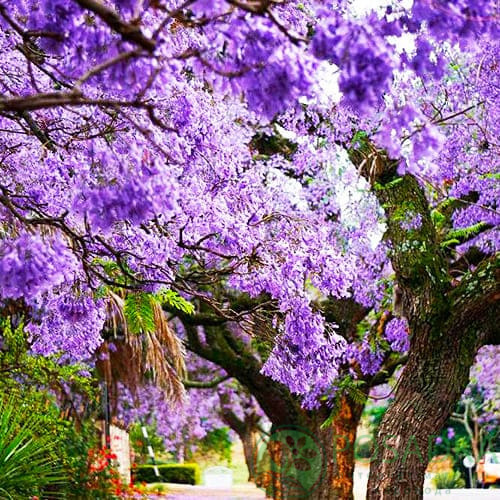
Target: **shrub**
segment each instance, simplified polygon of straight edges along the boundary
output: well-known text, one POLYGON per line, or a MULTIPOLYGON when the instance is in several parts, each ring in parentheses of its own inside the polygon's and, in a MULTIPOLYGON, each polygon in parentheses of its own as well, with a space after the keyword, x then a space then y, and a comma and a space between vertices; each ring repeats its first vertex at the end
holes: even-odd
POLYGON ((232 442, 229 433, 230 429, 226 427, 210 430, 198 444, 198 449, 201 456, 209 457, 211 455, 215 455, 220 460, 226 460, 229 464, 231 460, 231 452, 232 442))
POLYGON ((60 458, 57 453, 60 440, 57 435, 53 435, 52 430, 45 426, 44 414, 33 413, 33 407, 12 395, 9 399, 0 397, 0 494, 1 498, 29 498, 35 495, 41 496, 45 488, 62 486, 69 481, 64 472, 60 458))
POLYGON ((194 463, 178 464, 171 463, 157 465, 160 475, 160 479, 155 475, 154 466, 152 465, 138 465, 133 469, 133 473, 135 482, 157 483, 162 481, 166 482, 186 484, 192 484, 190 485, 200 484, 201 480, 201 472, 198 464, 194 463))
POLYGON ((432 482, 436 489, 451 489, 462 488, 465 486, 465 482, 458 471, 449 471, 440 473, 433 477, 432 482))

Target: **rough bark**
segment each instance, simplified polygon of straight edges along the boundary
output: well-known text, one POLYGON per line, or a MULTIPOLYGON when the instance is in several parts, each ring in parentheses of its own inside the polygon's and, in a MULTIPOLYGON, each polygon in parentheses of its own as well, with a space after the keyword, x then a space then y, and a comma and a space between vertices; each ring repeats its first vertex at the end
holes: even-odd
MULTIPOLYGON (((353 500, 353 488, 355 457, 355 444, 357 427, 362 413, 363 405, 352 401, 344 396, 340 401, 336 416, 332 425, 322 426, 328 415, 325 408, 309 414, 302 426, 298 426, 292 431, 292 435, 295 439, 294 448, 290 448, 282 438, 272 446, 267 446, 274 464, 267 469, 272 473, 267 476, 269 481, 268 492, 274 499, 296 500, 300 499, 317 500, 353 500), (303 449, 312 450, 321 456, 321 460, 311 461, 312 467, 304 471, 294 459, 301 456, 300 439, 302 434, 311 436, 306 442, 303 449), (296 462, 296 467, 289 465, 296 462)), ((281 429, 275 425, 272 431, 276 435, 281 429)))
POLYGON ((500 312, 498 300, 500 296, 498 265, 498 257, 483 261, 475 271, 466 275, 458 286, 454 286, 449 266, 449 259, 442 248, 430 215, 429 207, 424 193, 415 178, 409 175, 397 177, 394 163, 379 158, 374 164, 378 167, 370 171, 374 191, 386 212, 388 228, 386 234, 392 248, 390 257, 396 274, 396 281, 402 292, 403 312, 410 326, 411 344, 408 360, 399 382, 394 401, 389 408, 380 426, 377 441, 377 454, 371 465, 367 496, 367 500, 386 500, 401 497, 410 500, 423 499, 423 484, 432 444, 450 414, 467 383, 471 366, 478 348, 486 343, 498 343, 499 330, 496 322, 500 312), (411 231, 401 229, 401 221, 407 211, 421 215, 422 225, 411 231))
MULTIPOLYGON (((401 497, 410 500, 419 500, 423 498, 423 486, 426 468, 430 459, 434 440, 442 428, 467 384, 469 377, 469 371, 481 341, 477 336, 476 323, 470 318, 472 326, 461 325, 462 330, 444 330, 445 334, 437 338, 432 336, 432 329, 423 324, 421 328, 412 330, 416 340, 413 345, 408 362, 401 377, 394 401, 388 410, 380 426, 377 442, 378 455, 371 465, 367 500, 380 500, 401 497)), ((495 328, 495 316, 488 314, 491 331, 495 328)), ((479 323, 488 323, 485 317, 479 323)), ((496 307, 496 318, 500 310, 496 307)))
POLYGON ((243 446, 245 461, 249 473, 248 480, 253 482, 255 479, 255 469, 253 465, 258 449, 257 450, 258 439, 259 433, 254 429, 246 428, 244 434, 240 436, 243 446))
POLYGON ((340 403, 340 408, 337 417, 333 422, 333 428, 336 441, 334 445, 336 452, 336 464, 337 466, 336 477, 333 477, 331 482, 336 498, 353 500, 353 486, 355 458, 355 451, 357 428, 360 420, 364 405, 354 402, 343 396, 340 403))

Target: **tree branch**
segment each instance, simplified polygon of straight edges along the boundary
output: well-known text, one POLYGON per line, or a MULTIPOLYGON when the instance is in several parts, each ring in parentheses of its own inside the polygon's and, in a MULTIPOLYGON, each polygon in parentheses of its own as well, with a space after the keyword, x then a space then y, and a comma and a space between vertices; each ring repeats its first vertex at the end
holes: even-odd
POLYGON ((26 110, 19 113, 19 114, 24 120, 33 134, 38 138, 42 145, 53 152, 57 151, 54 143, 47 133, 40 129, 37 123, 26 110))
POLYGON ((149 52, 153 52, 156 47, 156 43, 144 35, 139 27, 133 24, 123 21, 120 17, 117 12, 109 8, 97 0, 75 0, 75 2, 83 8, 92 12, 97 16, 113 30, 121 35, 124 40, 129 41, 141 47, 149 52))
POLYGON ((181 311, 173 307, 164 304, 163 309, 167 312, 178 318, 185 324, 193 326, 216 326, 224 324, 228 320, 214 314, 201 312, 197 312, 193 314, 188 314, 181 311))
POLYGON ((373 387, 382 384, 386 383, 394 373, 398 367, 406 363, 408 355, 403 355, 389 356, 385 363, 384 363, 382 367, 372 378, 367 381, 369 387, 373 387))
POLYGON ((183 380, 183 383, 186 388, 207 389, 215 388, 218 385, 231 378, 232 378, 229 374, 224 376, 218 377, 210 381, 205 382, 199 381, 183 380))
POLYGON ((500 329, 497 321, 500 316, 500 255, 494 255, 480 264, 474 272, 466 274, 458 286, 449 293, 450 299, 454 313, 447 322, 446 329, 449 333, 458 332, 473 331, 476 344, 470 348, 476 349, 485 344, 500 344, 500 329))

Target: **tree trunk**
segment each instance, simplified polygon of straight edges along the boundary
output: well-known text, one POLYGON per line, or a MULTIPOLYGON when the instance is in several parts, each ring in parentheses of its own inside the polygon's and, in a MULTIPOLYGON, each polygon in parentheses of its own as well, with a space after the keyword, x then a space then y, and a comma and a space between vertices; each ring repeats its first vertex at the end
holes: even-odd
POLYGON ((498 301, 493 309, 494 314, 486 310, 488 299, 476 310, 469 301, 469 307, 457 310, 444 322, 442 333, 423 320, 418 327, 412 327, 413 339, 408 362, 401 376, 394 400, 382 420, 377 439, 377 452, 371 464, 367 500, 390 500, 401 497, 407 500, 422 500, 426 467, 431 457, 434 442, 466 386, 469 378, 469 371, 479 346, 494 338, 484 335, 499 331, 495 324, 498 314, 498 301))
POLYGON ((251 428, 247 427, 242 435, 239 436, 242 442, 245 460, 249 474, 248 481, 255 481, 255 469, 254 464, 257 453, 258 433, 255 428, 251 428))
POLYGON ((353 485, 355 460, 357 428, 359 424, 364 405, 355 403, 344 396, 341 400, 339 413, 333 422, 333 426, 336 439, 334 446, 336 449, 336 461, 337 467, 336 476, 332 481, 333 489, 336 493, 336 498, 344 500, 353 500, 353 485))
POLYGON ((451 345, 449 350, 435 349, 432 358, 423 354, 430 349, 421 345, 422 353, 412 353, 401 377, 394 401, 384 416, 378 432, 376 455, 371 464, 367 496, 368 500, 387 500, 400 497, 410 500, 422 499, 425 472, 432 450, 433 443, 466 385, 470 364, 464 365, 456 362, 457 349, 451 345), (422 366, 423 358, 428 362, 422 366))
POLYGON ((384 237, 390 242, 390 256, 401 298, 399 308, 408 321, 411 337, 411 343, 407 364, 401 376, 394 400, 382 420, 377 439, 377 456, 372 458, 367 496, 367 500, 390 500, 401 497, 407 500, 419 500, 423 498, 423 484, 432 444, 467 384, 470 366, 479 347, 487 342, 496 343, 499 333, 498 325, 500 288, 498 257, 485 258, 476 268, 463 275, 458 284, 451 273, 454 257, 441 243, 441 233, 436 229, 426 195, 417 179, 411 175, 397 176, 398 161, 393 161, 371 144, 367 143, 350 157, 366 177, 386 214, 387 230, 384 237), (402 226, 401 219, 407 212, 420 216, 419 226, 409 230, 402 226), (372 161, 367 162, 367 153, 372 161))
POLYGON ((362 413, 363 405, 354 402, 346 397, 341 397, 333 424, 321 428, 329 413, 324 408, 312 414, 304 415, 304 419, 298 425, 273 426, 270 442, 267 446, 270 462, 260 470, 260 479, 266 482, 268 494, 276 500, 306 499, 311 500, 353 500, 353 479, 354 475, 356 430, 362 413))
MULTIPOLYGON (((265 487, 273 498, 304 498, 304 496, 293 496, 291 485, 285 488, 284 476, 290 477, 295 486, 301 482, 309 486, 306 498, 313 500, 353 500, 354 448, 357 428, 364 405, 357 403, 346 397, 341 398, 338 410, 331 426, 321 429, 321 425, 329 416, 330 410, 324 406, 317 410, 307 411, 302 408, 298 397, 294 395, 283 385, 261 374, 262 362, 247 346, 237 342, 225 325, 205 326, 205 342, 201 342, 196 329, 189 321, 194 321, 190 316, 184 324, 190 350, 224 368, 228 374, 236 378, 255 397, 273 425, 272 431, 291 427, 295 428, 291 435, 297 443, 301 437, 306 437, 306 449, 322 450, 324 463, 320 465, 321 470, 317 472, 321 481, 316 485, 309 483, 314 481, 300 470, 295 474, 290 473, 294 457, 284 453, 282 441, 272 446, 267 446, 261 439, 257 445, 257 454, 269 449, 265 459, 254 465, 256 483, 261 487, 265 487)), ((326 314, 328 320, 337 323, 341 332, 346 338, 351 339, 356 335, 356 325, 367 312, 353 301, 337 301, 331 303, 326 314)))

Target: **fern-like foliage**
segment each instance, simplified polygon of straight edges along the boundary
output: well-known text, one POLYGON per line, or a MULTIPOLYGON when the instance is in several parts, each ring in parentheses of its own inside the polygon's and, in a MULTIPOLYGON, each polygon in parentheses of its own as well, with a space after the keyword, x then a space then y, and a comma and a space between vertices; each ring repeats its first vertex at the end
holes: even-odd
POLYGON ((366 393, 363 391, 362 387, 364 386, 365 382, 361 380, 355 380, 349 374, 336 382, 335 393, 333 400, 331 402, 332 406, 332 410, 328 418, 322 423, 321 428, 325 428, 332 425, 341 407, 341 399, 345 396, 355 403, 361 405, 365 404, 367 397, 366 393))
POLYGON ((154 297, 161 305, 165 305, 173 308, 190 315, 194 313, 194 306, 176 292, 170 289, 161 289, 154 297))
POLYGON ((454 246, 461 243, 468 241, 490 227, 488 223, 483 222, 479 222, 475 224, 467 227, 466 228, 454 229, 448 232, 445 239, 440 245, 444 248, 454 246))
POLYGON ((432 482, 436 489, 449 489, 464 488, 465 482, 461 475, 459 471, 449 471, 440 473, 433 477, 432 482))
POLYGON ((124 303, 123 311, 127 322, 127 327, 132 334, 149 333, 153 333, 155 330, 155 325, 153 303, 154 298, 153 295, 143 292, 136 293, 131 293, 126 296, 124 303))
POLYGON ((29 381, 29 385, 49 387, 63 382, 71 385, 72 389, 89 397, 95 397, 94 379, 81 375, 82 371, 87 369, 86 365, 77 363, 72 364, 60 363, 61 354, 55 354, 50 356, 40 355, 34 355, 30 350, 29 333, 23 328, 25 323, 21 322, 14 327, 9 317, 0 319, 0 337, 4 341, 0 353, 0 371, 3 375, 0 381, 0 393, 8 393, 19 387, 19 379, 29 381))

